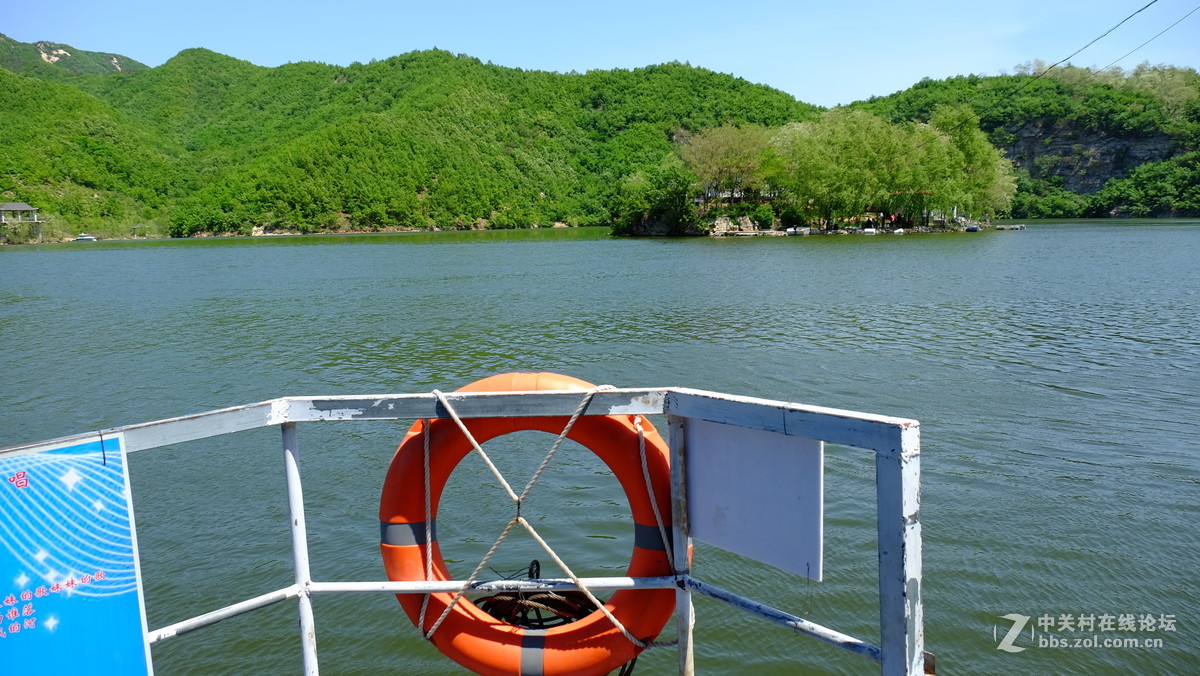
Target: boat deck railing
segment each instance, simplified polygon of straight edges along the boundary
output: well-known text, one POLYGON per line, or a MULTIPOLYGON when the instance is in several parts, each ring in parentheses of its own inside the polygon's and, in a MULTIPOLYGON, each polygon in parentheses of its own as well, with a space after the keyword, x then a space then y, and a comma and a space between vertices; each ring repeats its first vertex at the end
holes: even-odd
MULTIPOLYGON (((693 594, 703 595, 874 661, 886 675, 925 673, 921 557, 919 424, 912 420, 682 388, 597 390, 583 415, 667 415, 672 470, 673 550, 688 551, 692 541, 688 515, 688 426, 711 423, 870 450, 875 456, 880 642, 877 646, 692 577, 688 557, 675 557, 673 576, 647 578, 613 577, 584 578, 579 581, 590 589, 675 588, 680 674, 693 674, 693 594)), ((151 645, 225 619, 288 600, 298 601, 305 674, 318 674, 316 630, 311 601, 313 594, 378 592, 396 594, 460 591, 465 581, 399 582, 337 582, 312 580, 300 467, 299 424, 347 421, 389 421, 449 417, 449 412, 433 393, 326 397, 290 397, 1 449, 0 459, 86 441, 120 436, 125 452, 135 452, 275 425, 281 429, 288 497, 294 568, 293 582, 274 591, 147 632, 146 641, 151 645)), ((460 418, 497 417, 571 416, 579 403, 579 392, 449 393, 443 395, 460 418)), ((473 590, 576 589, 571 580, 500 580, 474 583, 473 590)))

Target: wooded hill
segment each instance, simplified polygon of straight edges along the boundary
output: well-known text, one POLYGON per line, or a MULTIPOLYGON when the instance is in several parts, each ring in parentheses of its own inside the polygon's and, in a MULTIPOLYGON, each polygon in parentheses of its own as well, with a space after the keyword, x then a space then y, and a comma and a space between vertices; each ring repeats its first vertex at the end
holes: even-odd
POLYGON ((902 92, 853 104, 851 108, 869 111, 891 121, 927 120, 941 104, 968 104, 978 113, 982 130, 1018 167, 1018 194, 1012 208, 1013 216, 1040 218, 1126 216, 1200 216, 1200 108, 1200 77, 1195 70, 1143 64, 1132 70, 1110 69, 1098 72, 1069 66, 1051 69, 1038 61, 1022 67, 1017 75, 1000 77, 961 76, 941 81, 925 80, 902 92))
MULTIPOLYGON (((138 222, 159 234, 248 233, 256 226, 306 231, 611 224, 620 205, 620 186, 638 172, 657 171, 678 154, 678 139, 725 126, 772 129, 816 120, 822 110, 764 86, 676 62, 638 69, 563 74, 504 68, 435 49, 347 67, 304 62, 268 69, 201 49, 188 50, 152 69, 120 55, 92 53, 53 43, 23 44, 0 35, 0 90, 8 93, 0 110, 0 198, 31 203, 64 229, 120 235, 138 222)), ((1139 73, 1096 84, 1016 76, 923 82, 906 92, 856 105, 892 122, 926 121, 937 103, 966 103, 975 108, 989 137, 1004 149, 1032 137, 1034 150, 1016 164, 1031 169, 1015 204, 1032 215, 1078 215, 1096 210, 1096 187, 1118 212, 1133 213, 1152 203, 1147 213, 1200 214, 1194 177, 1200 125, 1200 78, 1190 69, 1147 69, 1179 85, 1178 91, 1142 86, 1151 76, 1139 73), (1125 152, 1111 183, 1078 187, 1055 179, 1081 167, 1091 140, 1160 139, 1161 150, 1125 152), (1049 136, 1085 148, 1055 164, 1042 160, 1049 136), (1038 190, 1077 209, 1074 213, 1035 214, 1027 208, 1042 198, 1038 190), (1000 108, 1006 87, 1031 103, 1000 108)))

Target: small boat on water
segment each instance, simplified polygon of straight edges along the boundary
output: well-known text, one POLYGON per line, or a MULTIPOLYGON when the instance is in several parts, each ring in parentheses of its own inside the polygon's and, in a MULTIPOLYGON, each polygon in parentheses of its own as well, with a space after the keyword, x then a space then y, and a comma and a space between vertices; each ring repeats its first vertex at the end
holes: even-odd
POLYGON ((972 225, 971 226, 967 226, 965 230, 967 232, 979 232, 980 230, 979 226, 972 225))
POLYGON ((72 241, 79 242, 95 242, 99 240, 96 237, 90 234, 86 233, 81 233, 72 241))
POLYGON ((862 230, 862 233, 866 235, 873 235, 877 234, 877 230, 872 227, 867 227, 862 230))
POLYGON ((1025 230, 1026 226, 1023 224, 999 224, 996 226, 996 230, 1025 230))

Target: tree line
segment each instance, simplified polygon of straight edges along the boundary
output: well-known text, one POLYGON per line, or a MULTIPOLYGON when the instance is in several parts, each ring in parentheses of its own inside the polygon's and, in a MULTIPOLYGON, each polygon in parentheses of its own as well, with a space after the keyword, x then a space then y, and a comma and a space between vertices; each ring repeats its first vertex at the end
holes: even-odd
POLYGON ((841 109, 827 111, 815 119, 776 127, 726 125, 693 134, 679 132, 673 152, 656 167, 635 173, 624 181, 614 211, 616 232, 634 234, 653 231, 680 234, 705 228, 715 215, 747 216, 760 227, 808 225, 831 226, 839 220, 861 217, 868 213, 907 225, 922 222, 933 211, 986 218, 1007 211, 1016 189, 1012 165, 979 129, 978 118, 970 108, 945 106, 934 111, 928 123, 889 123, 869 112, 841 109))
POLYGON ((1195 213, 1195 151, 1199 116, 1193 70, 1151 68, 1098 83, 1017 75, 921 82, 905 92, 826 112, 782 92, 678 62, 637 69, 564 74, 506 68, 434 49, 346 67, 304 62, 268 69, 202 49, 186 50, 161 66, 107 74, 20 61, 37 50, 6 48, 0 56, 0 87, 11 94, 0 109, 0 193, 5 201, 25 201, 79 230, 127 232, 135 223, 156 234, 248 233, 254 227, 315 231, 618 224, 670 214, 681 223, 722 210, 768 222, 822 222, 866 209, 909 215, 957 207, 969 213, 1125 214, 1195 213), (1066 158, 1040 173, 1032 162, 1012 156, 1015 172, 996 160, 996 147, 1010 154, 1009 138, 1032 124, 1064 134, 1167 135, 1170 153, 1152 166, 1129 166, 1123 175, 1089 195, 1071 191, 1060 179, 1077 158, 1066 158))

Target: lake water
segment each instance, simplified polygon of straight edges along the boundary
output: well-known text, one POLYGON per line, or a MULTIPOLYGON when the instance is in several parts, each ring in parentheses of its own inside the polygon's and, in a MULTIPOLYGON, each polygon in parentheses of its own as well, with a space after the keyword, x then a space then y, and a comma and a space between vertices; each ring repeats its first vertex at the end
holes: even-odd
MULTIPOLYGON (((547 369, 617 386, 687 386, 921 420, 926 641, 943 674, 1182 674, 1200 667, 1200 263, 1200 222, 1034 224, 1028 231, 862 237, 625 240, 608 238, 604 229, 71 244, 0 248, 0 447, 291 395, 326 395, 449 390, 495 372, 547 369), (1040 647, 1039 639, 1074 640, 1161 639, 1161 647, 1040 647), (1012 654, 996 647, 1012 625, 1007 613, 1031 617, 1012 654), (1134 625, 1101 630, 1105 616, 1134 616, 1134 625)), ((151 628, 287 585, 292 577, 279 432, 258 431, 129 456, 151 628)), ((830 446, 826 455, 826 582, 813 583, 699 544, 694 568, 697 576, 875 643, 878 639, 872 457, 860 450, 830 446)), ((407 424, 348 423, 300 428, 314 576, 318 579, 381 579, 376 506, 386 466, 407 424)), ((458 673, 454 665, 420 640, 391 595, 317 597, 314 604, 324 674, 458 673)), ((706 674, 874 673, 870 662, 697 598, 697 669, 706 674)), ((288 602, 155 646, 158 674, 292 674, 301 671, 294 604, 288 602)), ((618 574, 629 549, 615 518, 627 513, 618 486, 577 447, 547 479, 544 514, 565 513, 574 524, 544 526, 592 574, 618 574)), ((456 572, 465 575, 503 525, 481 471, 464 463, 454 477, 439 524, 456 572)), ((516 472, 546 441, 539 435, 501 448, 502 464, 516 472)), ((673 673, 676 653, 666 648, 642 656, 636 673, 673 673)), ((528 564, 531 548, 518 541, 494 563, 505 575, 528 564)))

